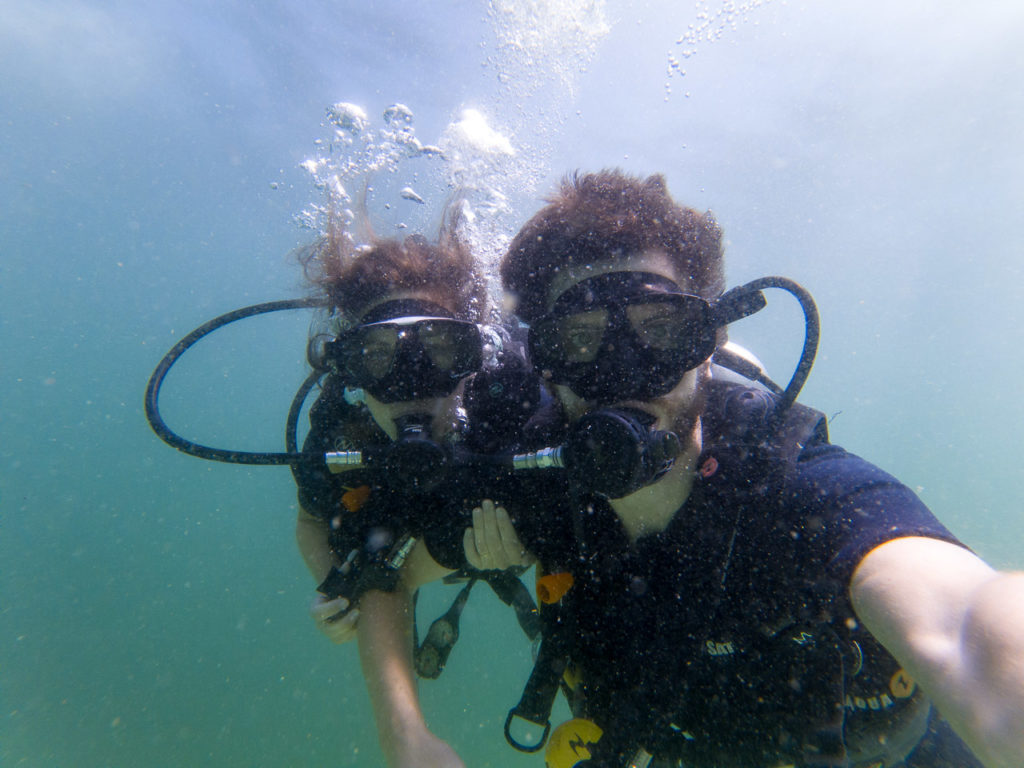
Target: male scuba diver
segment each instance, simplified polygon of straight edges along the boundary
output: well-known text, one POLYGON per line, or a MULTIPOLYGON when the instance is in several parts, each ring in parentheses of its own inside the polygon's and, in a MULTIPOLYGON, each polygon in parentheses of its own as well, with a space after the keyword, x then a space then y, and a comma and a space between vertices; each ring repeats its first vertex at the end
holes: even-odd
POLYGON ((529 330, 532 364, 551 387, 568 420, 564 449, 596 458, 592 465, 564 457, 570 487, 563 498, 535 497, 535 508, 566 520, 567 535, 535 549, 542 570, 567 585, 543 609, 543 641, 533 674, 505 729, 509 740, 524 750, 540 749, 542 740, 516 736, 524 722, 546 727, 552 699, 561 684, 567 691, 575 718, 551 736, 548 766, 600 767, 773 768, 789 766, 952 768, 1020 766, 1024 748, 1024 574, 996 572, 957 540, 907 487, 874 466, 830 443, 823 415, 793 402, 794 388, 776 392, 720 380, 710 361, 724 341, 724 325, 749 311, 724 294, 721 233, 713 218, 675 204, 661 175, 643 179, 610 171, 567 178, 551 201, 519 231, 502 264, 502 279, 529 330), (620 472, 593 471, 615 456, 620 472))
MULTIPOLYGON (((710 363, 726 353, 724 327, 758 308, 741 295, 723 291, 721 234, 713 219, 675 204, 659 175, 645 179, 607 172, 568 179, 557 196, 521 229, 503 263, 502 278, 529 330, 532 364, 545 386, 525 397, 512 425, 488 422, 489 407, 469 408, 467 435, 477 423, 480 451, 518 452, 512 462, 531 471, 482 475, 470 493, 448 487, 447 501, 461 508, 462 549, 417 539, 409 550, 362 546, 372 535, 337 542, 335 561, 316 561, 343 570, 352 551, 389 577, 361 594, 360 649, 389 765, 462 767, 453 750, 428 732, 419 709, 409 651, 409 596, 415 586, 467 561, 485 570, 528 560, 522 545, 539 559, 544 638, 532 676, 505 729, 520 748, 541 749, 544 739, 526 741, 515 728, 525 720, 546 727, 552 699, 560 687, 568 693, 575 718, 552 732, 547 755, 551 766, 685 766, 692 768, 811 766, 939 768, 1018 765, 1024 742, 1024 575, 997 573, 957 541, 907 488, 886 473, 830 444, 822 415, 794 402, 810 361, 784 390, 734 384, 710 363)), ((322 470, 320 481, 346 483, 337 502, 357 507, 349 521, 393 494, 390 486, 367 496, 353 473, 322 470)), ((355 316, 349 327, 392 324, 397 354, 402 325, 419 323, 431 314, 368 315, 355 316)), ((363 389, 363 402, 349 406, 368 412, 390 440, 399 442, 401 412, 376 422, 375 396, 363 389)), ((409 436, 447 444, 434 419, 410 419, 409 436)), ((381 448, 350 471, 378 471, 391 455, 381 448)), ((324 438, 324 450, 388 445, 375 438, 347 443, 324 438)), ((444 639, 457 634, 458 604, 435 633, 444 639)), ((474 390, 485 404, 492 388, 464 385, 468 404, 474 390)), ((385 540, 403 542, 408 532, 390 530, 385 540)), ((437 301, 429 296, 402 295, 388 299, 437 301)), ((329 400, 346 402, 341 385, 329 400)))

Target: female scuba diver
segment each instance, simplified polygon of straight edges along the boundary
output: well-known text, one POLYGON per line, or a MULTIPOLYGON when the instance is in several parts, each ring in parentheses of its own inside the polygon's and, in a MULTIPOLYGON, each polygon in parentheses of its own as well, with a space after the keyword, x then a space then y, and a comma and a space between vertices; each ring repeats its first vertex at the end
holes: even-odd
POLYGON ((526 564, 526 556, 505 514, 489 502, 474 509, 475 526, 444 526, 439 518, 449 489, 443 482, 447 449, 460 441, 466 428, 460 404, 465 378, 485 367, 484 352, 495 355, 493 341, 485 347, 478 325, 486 296, 469 250, 457 234, 457 215, 448 213, 436 245, 415 234, 400 241, 371 238, 369 246, 355 247, 349 234, 335 227, 301 254, 307 275, 332 308, 331 332, 310 339, 310 363, 331 371, 310 414, 311 426, 303 451, 356 459, 353 467, 309 463, 295 468, 300 504, 296 532, 299 550, 320 588, 311 612, 320 629, 336 643, 357 636, 361 661, 378 724, 382 748, 390 766, 452 768, 463 765, 452 749, 429 731, 420 712, 412 663, 412 597, 419 586, 451 572, 463 560, 484 571, 526 564))
POLYGON ((1024 753, 1024 574, 996 572, 957 540, 909 489, 881 470, 829 443, 823 415, 757 387, 719 381, 710 362, 734 314, 724 309, 721 233, 713 218, 675 204, 661 175, 643 179, 607 171, 565 179, 556 196, 519 231, 502 264, 502 279, 530 333, 532 364, 552 387, 568 422, 564 445, 595 461, 565 459, 570 489, 561 499, 535 494, 532 505, 564 523, 564 537, 549 536, 539 547, 520 529, 545 570, 571 587, 544 609, 544 637, 536 667, 519 706, 509 715, 544 724, 559 683, 567 686, 575 718, 550 738, 549 767, 775 768, 783 766, 950 768, 1021 766, 1024 753), (625 436, 636 450, 617 450, 615 440, 625 436))

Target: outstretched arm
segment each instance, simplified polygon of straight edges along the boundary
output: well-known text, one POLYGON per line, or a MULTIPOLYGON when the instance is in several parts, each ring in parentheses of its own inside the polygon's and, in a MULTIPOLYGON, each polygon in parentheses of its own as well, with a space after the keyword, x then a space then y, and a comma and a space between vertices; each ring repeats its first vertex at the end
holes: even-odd
POLYGON ((988 768, 1019 768, 1024 750, 1024 573, 998 573, 972 553, 954 544, 921 537, 906 537, 883 543, 865 556, 854 573, 849 590, 857 616, 921 686, 946 719, 988 768))

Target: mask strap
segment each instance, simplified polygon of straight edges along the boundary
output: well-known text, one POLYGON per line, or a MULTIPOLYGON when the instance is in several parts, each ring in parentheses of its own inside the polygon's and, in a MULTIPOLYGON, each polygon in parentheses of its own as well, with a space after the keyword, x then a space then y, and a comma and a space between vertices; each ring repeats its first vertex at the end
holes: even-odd
POLYGON ((370 310, 360 319, 359 324, 364 325, 404 317, 439 317, 449 319, 456 319, 454 315, 444 307, 432 302, 418 299, 396 299, 379 304, 370 310))

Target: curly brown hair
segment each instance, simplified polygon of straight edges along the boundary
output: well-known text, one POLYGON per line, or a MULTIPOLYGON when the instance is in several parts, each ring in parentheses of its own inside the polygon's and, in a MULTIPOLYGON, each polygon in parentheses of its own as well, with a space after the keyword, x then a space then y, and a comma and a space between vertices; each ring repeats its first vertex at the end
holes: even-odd
POLYGON ((402 240, 377 237, 370 231, 367 245, 357 246, 348 231, 329 220, 327 232, 297 254, 308 280, 347 324, 354 324, 373 306, 392 294, 405 291, 421 291, 440 304, 450 307, 460 319, 475 321, 485 312, 486 293, 485 285, 467 245, 458 234, 460 215, 458 207, 448 206, 436 243, 418 234, 409 235, 402 240))
POLYGON ((517 315, 526 322, 532 322, 545 312, 548 293, 561 268, 567 266, 610 261, 657 249, 667 254, 680 273, 689 277, 687 288, 708 299, 721 294, 725 286, 721 230, 710 212, 702 214, 675 202, 669 194, 664 176, 658 174, 643 178, 614 169, 582 175, 578 172, 564 177, 557 193, 545 201, 549 203, 527 222, 513 240, 501 264, 501 277, 504 288, 515 298, 517 315))

